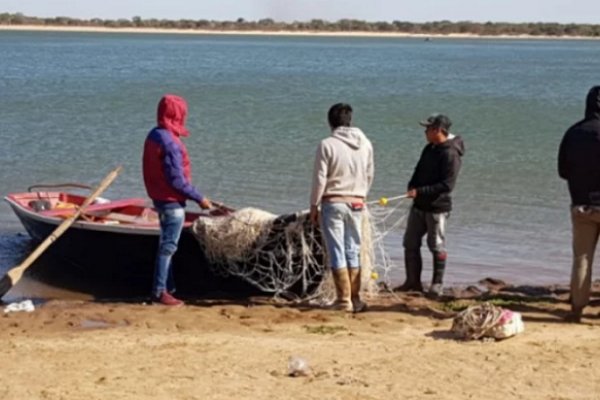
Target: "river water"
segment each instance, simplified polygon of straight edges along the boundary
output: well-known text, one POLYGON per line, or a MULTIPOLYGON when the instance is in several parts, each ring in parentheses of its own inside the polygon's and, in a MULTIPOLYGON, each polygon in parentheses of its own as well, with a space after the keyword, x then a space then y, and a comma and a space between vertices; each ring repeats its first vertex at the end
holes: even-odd
MULTIPOLYGON (((0 126, 1 194, 23 191, 34 183, 78 182, 94 184, 119 163, 125 170, 104 196, 111 198, 145 196, 141 175, 141 151, 145 136, 155 122, 155 105, 163 93, 177 93, 189 100, 191 137, 186 141, 192 159, 195 184, 208 196, 236 207, 255 206, 278 214, 307 208, 314 152, 319 140, 328 135, 325 115, 331 103, 350 102, 355 109, 354 122, 373 140, 377 176, 370 197, 402 195, 425 142, 423 132, 417 122, 433 112, 447 113, 454 122, 453 132, 464 137, 467 150, 455 195, 455 206, 448 227, 449 263, 447 281, 466 284, 491 275, 513 282, 539 284, 568 282, 570 271, 570 228, 567 187, 556 175, 556 151, 564 131, 583 116, 584 98, 590 86, 599 84, 600 41, 552 40, 488 40, 373 38, 123 34, 12 32, 0 31, 0 126)), ((16 264, 31 249, 28 239, 6 202, 0 206, 0 269, 16 264)), ((401 256, 401 230, 388 237, 388 249, 395 259, 401 256)))

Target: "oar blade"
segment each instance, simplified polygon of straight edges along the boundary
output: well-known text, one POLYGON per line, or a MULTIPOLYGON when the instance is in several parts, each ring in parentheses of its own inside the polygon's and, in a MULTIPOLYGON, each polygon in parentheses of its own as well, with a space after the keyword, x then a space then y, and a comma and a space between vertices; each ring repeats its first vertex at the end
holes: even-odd
POLYGON ((56 240, 76 221, 88 205, 92 203, 114 180, 122 170, 121 165, 107 175, 91 195, 87 197, 74 215, 65 220, 41 243, 35 249, 22 263, 8 271, 7 275, 3 278, 0 285, 0 289, 4 289, 8 285, 8 289, 0 291, 0 298, 2 298, 21 278, 26 269, 56 240))

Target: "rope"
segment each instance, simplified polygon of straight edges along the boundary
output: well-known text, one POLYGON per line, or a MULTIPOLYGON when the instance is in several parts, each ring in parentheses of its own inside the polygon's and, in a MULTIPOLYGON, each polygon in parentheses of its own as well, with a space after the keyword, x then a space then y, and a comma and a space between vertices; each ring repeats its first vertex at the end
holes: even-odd
POLYGON ((454 319, 451 331, 457 334, 465 340, 479 339, 487 335, 493 328, 497 326, 502 316, 502 309, 488 302, 470 306, 457 315, 454 319))

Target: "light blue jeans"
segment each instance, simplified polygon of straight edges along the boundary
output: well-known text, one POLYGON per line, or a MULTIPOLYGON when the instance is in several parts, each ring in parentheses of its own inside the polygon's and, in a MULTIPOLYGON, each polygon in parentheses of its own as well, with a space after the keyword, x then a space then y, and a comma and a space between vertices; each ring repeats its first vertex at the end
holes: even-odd
POLYGON ((321 227, 326 247, 329 264, 332 269, 349 268, 360 268, 360 256, 361 234, 362 210, 353 210, 350 204, 346 203, 323 203, 321 207, 321 227))
POLYGON ((157 207, 160 223, 160 234, 159 245, 155 267, 153 285, 153 294, 158 297, 164 291, 175 292, 175 287, 172 270, 172 258, 177 250, 178 244, 185 220, 185 213, 184 209, 180 207, 174 208, 166 208, 157 207))

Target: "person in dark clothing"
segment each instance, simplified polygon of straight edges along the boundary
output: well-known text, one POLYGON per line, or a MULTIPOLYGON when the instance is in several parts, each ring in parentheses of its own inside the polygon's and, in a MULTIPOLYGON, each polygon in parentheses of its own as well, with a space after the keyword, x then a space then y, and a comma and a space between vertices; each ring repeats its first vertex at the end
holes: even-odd
POLYGON ((157 112, 157 126, 149 132, 144 144, 143 161, 143 174, 146 190, 154 205, 159 215, 160 227, 159 249, 156 260, 152 292, 152 298, 154 302, 170 306, 178 306, 184 303, 172 295, 175 290, 173 275, 171 265, 172 258, 177 249, 179 240, 185 220, 185 212, 186 200, 191 199, 204 209, 212 208, 211 202, 198 191, 192 184, 191 165, 187 150, 181 138, 190 136, 185 124, 187 113, 187 102, 182 98, 175 95, 165 95, 159 102, 157 112))
POLYGON ((593 258, 600 233, 600 85, 591 88, 587 95, 585 117, 567 130, 560 145, 558 155, 558 175, 567 181, 571 200, 571 207, 573 260, 571 276, 571 313, 568 318, 571 322, 580 322, 584 307, 589 303, 591 284, 593 258))
POLYGON ((449 131, 452 123, 446 115, 435 114, 419 124, 425 127, 425 135, 428 143, 423 150, 408 185, 407 197, 414 199, 409 215, 403 242, 405 258, 406 280, 397 290, 402 291, 423 291, 421 280, 422 265, 421 250, 422 238, 426 233, 428 247, 433 255, 433 272, 432 283, 429 289, 429 294, 436 297, 441 295, 443 290, 443 280, 447 256, 446 249, 446 221, 452 208, 452 200, 450 194, 454 188, 461 166, 461 158, 465 151, 463 140, 460 136, 452 135, 449 131))

